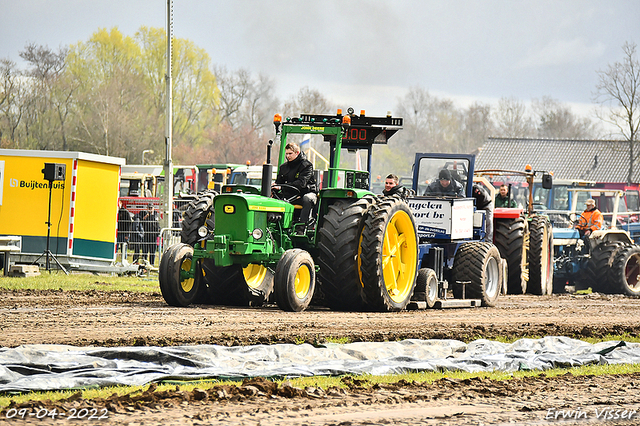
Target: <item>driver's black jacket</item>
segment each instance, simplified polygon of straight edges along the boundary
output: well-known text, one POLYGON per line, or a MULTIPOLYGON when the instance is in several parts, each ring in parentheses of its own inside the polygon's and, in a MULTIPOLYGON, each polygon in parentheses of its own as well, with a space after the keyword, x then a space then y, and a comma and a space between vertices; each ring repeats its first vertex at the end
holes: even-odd
MULTIPOLYGON (((276 184, 288 184, 300 189, 300 196, 310 192, 317 192, 317 186, 313 171, 313 166, 311 162, 307 160, 304 153, 302 151, 294 160, 286 162, 280 166, 278 172, 276 180, 276 184)), ((282 192, 285 197, 289 198, 297 194, 292 189, 283 187, 282 192)))

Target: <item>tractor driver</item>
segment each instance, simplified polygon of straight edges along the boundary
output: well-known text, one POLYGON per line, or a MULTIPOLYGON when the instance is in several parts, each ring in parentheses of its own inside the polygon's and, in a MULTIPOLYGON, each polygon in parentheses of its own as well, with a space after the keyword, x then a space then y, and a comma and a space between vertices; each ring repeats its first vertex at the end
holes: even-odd
POLYGON ((603 215, 596 207, 594 199, 588 199, 585 203, 586 209, 580 216, 576 227, 580 234, 581 238, 585 239, 589 237, 593 231, 602 229, 603 225, 603 215))
POLYGON ((439 173, 438 179, 427 186, 424 195, 448 196, 457 197, 464 197, 464 188, 461 183, 453 179, 451 173, 448 169, 442 169, 439 173))
MULTIPOLYGON (((305 154, 300 151, 300 147, 294 143, 288 143, 285 147, 285 156, 287 161, 280 166, 275 183, 271 188, 281 192, 285 199, 290 199, 298 195, 293 189, 279 186, 278 184, 288 184, 298 189, 301 197, 291 201, 294 204, 301 204, 302 208, 300 216, 300 222, 308 225, 312 209, 317 202, 317 185, 313 171, 313 164, 307 160, 305 154)), ((296 229, 297 234, 304 233, 304 229, 296 229)))

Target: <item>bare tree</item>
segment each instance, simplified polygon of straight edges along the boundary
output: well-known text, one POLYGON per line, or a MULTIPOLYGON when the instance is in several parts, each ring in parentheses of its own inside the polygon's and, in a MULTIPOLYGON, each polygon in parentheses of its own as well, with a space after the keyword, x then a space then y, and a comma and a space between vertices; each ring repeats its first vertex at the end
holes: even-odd
POLYGON ((8 143, 14 147, 19 148, 19 144, 17 140, 17 130, 21 122, 24 112, 24 102, 25 88, 23 83, 22 74, 17 68, 15 63, 8 59, 0 59, 0 141, 4 147, 8 143), (6 143, 7 138, 10 142, 6 143))
POLYGON ((461 116, 450 99, 441 99, 430 94, 428 90, 418 87, 412 87, 405 97, 399 101, 397 109, 400 116, 404 118, 404 130, 399 136, 399 142, 406 144, 409 152, 420 152, 426 149, 433 151, 450 152, 457 150, 456 142, 459 138, 459 132, 461 125, 461 116))
POLYGON ((526 111, 526 107, 524 103, 514 98, 506 98, 502 97, 499 101, 497 108, 494 112, 494 118, 496 125, 497 136, 512 138, 521 138, 533 136, 533 126, 531 120, 527 115, 526 111))
POLYGON ((491 105, 476 102, 461 112, 462 122, 461 136, 457 145, 457 151, 463 153, 468 153, 473 151, 484 144, 488 137, 492 134, 494 127, 493 121, 491 119, 491 105))
POLYGON ((220 92, 220 102, 216 112, 222 123, 226 123, 235 129, 247 126, 254 131, 261 131, 276 111, 278 101, 274 94, 274 83, 272 79, 261 74, 254 78, 249 71, 242 68, 232 73, 222 66, 216 66, 214 70, 220 92))
POLYGON ((284 112, 285 116, 296 116, 302 113, 315 114, 335 114, 334 107, 317 89, 310 89, 307 85, 306 87, 301 88, 296 95, 291 97, 284 105, 284 112))
POLYGON ((629 163, 627 181, 631 184, 633 176, 634 163, 638 158, 635 148, 640 124, 640 111, 638 110, 640 102, 640 63, 636 56, 636 43, 625 42, 622 48, 624 56, 622 61, 611 64, 603 71, 597 71, 599 80, 596 86, 595 100, 605 107, 610 107, 605 113, 600 112, 599 118, 617 127, 624 138, 629 144, 629 163))
POLYGON ((46 46, 38 45, 29 42, 19 54, 30 65, 27 73, 31 78, 31 101, 33 121, 29 125, 37 130, 35 135, 39 140, 34 142, 38 148, 60 148, 64 150, 68 150, 68 141, 66 125, 73 102, 73 94, 77 86, 65 72, 68 48, 62 47, 55 51, 46 46), (51 145, 59 136, 61 140, 60 146, 51 145))
POLYGON ((548 96, 544 96, 540 99, 534 99, 532 102, 532 108, 537 120, 537 131, 538 137, 544 138, 567 139, 592 139, 598 137, 598 132, 595 123, 588 118, 575 116, 569 107, 548 96))

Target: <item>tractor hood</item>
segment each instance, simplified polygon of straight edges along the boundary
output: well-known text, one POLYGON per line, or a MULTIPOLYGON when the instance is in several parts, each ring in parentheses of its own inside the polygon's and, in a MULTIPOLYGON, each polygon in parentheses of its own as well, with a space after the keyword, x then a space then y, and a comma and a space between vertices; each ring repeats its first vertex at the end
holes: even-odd
POLYGON ((225 266, 234 263, 253 263, 248 259, 242 259, 232 260, 233 256, 252 257, 256 260, 263 260, 262 256, 268 256, 273 250, 273 241, 268 228, 279 221, 282 227, 290 227, 293 219, 294 206, 284 201, 253 194, 240 193, 217 195, 214 200, 215 218, 215 237, 214 235, 216 265, 225 266))

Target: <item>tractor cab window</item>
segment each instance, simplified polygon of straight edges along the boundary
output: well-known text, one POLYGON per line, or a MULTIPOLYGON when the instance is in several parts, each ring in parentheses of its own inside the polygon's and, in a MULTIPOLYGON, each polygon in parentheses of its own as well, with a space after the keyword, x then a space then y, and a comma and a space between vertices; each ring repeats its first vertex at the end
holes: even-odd
POLYGON ((553 199, 552 210, 569 210, 570 208, 569 204, 568 187, 563 185, 559 186, 555 186, 553 189, 553 199))
POLYGON ((546 189, 541 186, 534 186, 533 200, 534 208, 537 209, 546 209, 549 204, 549 198, 551 190, 550 189, 546 189))
POLYGON ((628 211, 636 212, 640 210, 640 199, 638 191, 632 190, 628 191, 626 191, 626 204, 628 211))
POLYGON ((432 182, 437 181, 439 174, 442 169, 447 169, 451 174, 452 180, 455 180, 461 184, 466 191, 468 179, 469 161, 465 159, 430 158, 429 158, 420 158, 418 177, 418 189, 422 188, 422 192, 418 192, 420 194, 424 193, 426 186, 432 182))

